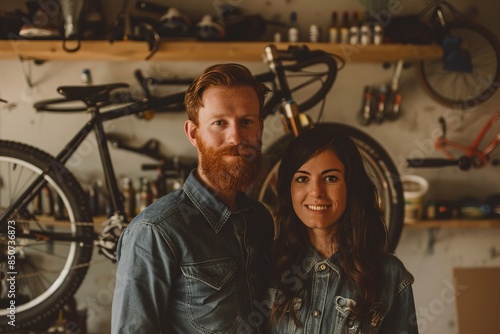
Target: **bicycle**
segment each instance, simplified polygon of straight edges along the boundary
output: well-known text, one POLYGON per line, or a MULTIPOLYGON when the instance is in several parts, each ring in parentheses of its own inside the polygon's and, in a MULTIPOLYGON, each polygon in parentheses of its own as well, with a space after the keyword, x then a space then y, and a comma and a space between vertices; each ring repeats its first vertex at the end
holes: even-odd
POLYGON ((446 122, 444 118, 440 116, 439 121, 441 128, 441 135, 436 138, 434 145, 435 149, 443 153, 447 158, 433 158, 407 159, 408 166, 413 168, 432 167, 457 166, 464 171, 474 168, 481 168, 490 163, 494 166, 500 165, 500 159, 491 159, 491 153, 497 146, 500 142, 500 132, 496 134, 484 149, 479 149, 479 146, 490 129, 496 121, 500 120, 500 112, 495 112, 487 121, 476 137, 471 145, 466 145, 450 140, 446 136, 446 122), (464 153, 465 154, 457 158, 457 154, 453 154, 450 149, 464 153))
POLYGON ((429 61, 423 61, 419 63, 418 72, 419 79, 427 94, 437 102, 449 108, 466 109, 476 107, 490 98, 499 89, 500 75, 500 43, 494 35, 480 24, 468 20, 453 6, 447 1, 439 0, 431 3, 422 10, 420 16, 425 15, 432 8, 431 23, 435 36, 436 42, 443 47, 443 58, 429 61), (454 19, 449 22, 445 18, 444 6, 453 14, 454 19))
MULTIPOLYGON (((0 271, 6 275, 16 270, 16 321, 20 326, 29 327, 43 320, 52 318, 68 299, 72 297, 82 282, 90 264, 94 245, 104 255, 113 261, 117 239, 128 222, 106 142, 106 135, 103 122, 168 106, 178 109, 183 103, 184 92, 154 98, 146 88, 144 98, 123 104, 123 100, 110 99, 111 92, 129 86, 122 83, 93 86, 64 86, 57 89, 65 98, 39 102, 34 105, 38 111, 66 112, 87 111, 90 115, 90 119, 55 158, 37 148, 25 144, 9 141, 0 140, 0 229, 1 256, 6 259, 11 255, 15 256, 15 267, 2 259, 0 271), (76 178, 64 165, 91 131, 95 132, 106 183, 113 211, 100 234, 95 233, 86 195, 76 178), (35 211, 33 200, 39 191, 48 186, 59 204, 57 220, 35 211), (67 107, 67 101, 82 101, 86 107, 67 107), (9 249, 9 235, 15 235, 14 248, 9 249), (56 106, 63 101, 63 107, 56 106)), ((338 123, 314 123, 304 112, 319 104, 330 90, 336 78, 338 64, 334 56, 319 50, 311 51, 304 47, 292 47, 288 50, 278 50, 273 44, 265 48, 265 58, 270 71, 256 75, 257 79, 272 86, 273 92, 266 101, 262 113, 264 119, 276 113, 282 116, 284 127, 288 133, 270 145, 264 154, 262 172, 247 193, 263 201, 273 213, 276 206, 276 172, 284 150, 293 137, 309 126, 322 126, 334 131, 342 130, 348 133, 358 145, 368 171, 372 176, 379 191, 380 207, 386 218, 390 249, 395 250, 403 225, 404 205, 402 188, 397 168, 386 151, 375 140, 356 128, 338 123), (306 87, 314 88, 313 93, 302 99, 300 93, 306 87)), ((7 323, 9 311, 2 305, 0 312, 0 331, 12 330, 7 323)), ((0 293, 0 303, 7 304, 10 300, 5 289, 6 277, 1 279, 4 287, 0 293)), ((167 162, 178 168, 188 168, 172 158, 167 162)), ((150 82, 138 76, 143 87, 150 82)))

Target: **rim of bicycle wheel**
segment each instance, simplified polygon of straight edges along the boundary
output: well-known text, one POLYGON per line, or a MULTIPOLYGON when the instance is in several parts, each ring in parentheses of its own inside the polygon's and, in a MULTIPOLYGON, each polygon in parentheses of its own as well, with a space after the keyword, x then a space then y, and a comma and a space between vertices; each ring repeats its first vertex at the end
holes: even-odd
MULTIPOLYGON (((57 277, 50 283, 50 287, 34 298, 23 304, 16 305, 16 312, 19 313, 32 308, 40 304, 46 300, 58 290, 66 279, 72 269, 72 264, 75 258, 76 252, 76 242, 70 242, 66 257, 66 260, 61 268, 57 277)), ((75 216, 68 199, 51 177, 47 176, 44 178, 52 188, 57 192, 64 204, 69 218, 70 226, 69 224, 70 231, 73 235, 76 233, 75 216)), ((5 162, 15 164, 21 166, 37 175, 42 174, 42 170, 34 165, 23 160, 11 157, 0 157, 0 162, 5 162)), ((6 309, 2 309, 0 312, 0 316, 5 316, 10 312, 6 309)), ((20 272, 16 276, 16 281, 18 282, 23 279, 20 272)))
POLYGON ((452 36, 461 37, 461 46, 470 58, 473 68, 472 73, 462 73, 454 72, 444 69, 444 63, 442 58, 421 62, 419 68, 419 77, 426 92, 433 100, 447 107, 457 109, 471 109, 488 100, 498 90, 500 83, 500 44, 494 35, 481 26, 473 23, 458 22, 449 24, 448 28, 452 36))

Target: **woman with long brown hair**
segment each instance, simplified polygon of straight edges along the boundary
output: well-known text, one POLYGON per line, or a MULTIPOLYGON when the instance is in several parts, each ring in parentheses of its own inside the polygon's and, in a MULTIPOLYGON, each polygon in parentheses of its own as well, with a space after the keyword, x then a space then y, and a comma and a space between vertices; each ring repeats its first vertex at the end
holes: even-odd
POLYGON ((268 304, 271 308, 269 323, 271 333, 418 333, 412 287, 413 277, 405 268, 401 261, 387 251, 387 239, 384 221, 378 206, 376 189, 364 168, 361 156, 354 142, 345 134, 338 132, 334 133, 318 127, 307 131, 294 140, 287 149, 278 172, 278 187, 280 206, 276 222, 276 235, 272 255, 273 275, 268 304))

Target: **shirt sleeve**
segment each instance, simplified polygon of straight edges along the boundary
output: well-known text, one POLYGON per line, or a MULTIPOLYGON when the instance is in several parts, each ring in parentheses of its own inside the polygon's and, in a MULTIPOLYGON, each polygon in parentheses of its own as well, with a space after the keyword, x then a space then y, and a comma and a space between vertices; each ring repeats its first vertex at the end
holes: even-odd
POLYGON ((123 232, 119 242, 119 261, 117 267, 115 288, 112 306, 111 333, 125 334, 130 333, 138 334, 143 333, 161 333, 166 326, 166 317, 175 265, 174 255, 164 235, 154 225, 139 222, 139 223, 129 227, 123 232))
POLYGON ((411 285, 406 286, 395 298, 391 308, 382 323, 379 333, 390 334, 398 334, 402 333, 413 334, 418 334, 418 330, 415 307, 413 292, 411 285))

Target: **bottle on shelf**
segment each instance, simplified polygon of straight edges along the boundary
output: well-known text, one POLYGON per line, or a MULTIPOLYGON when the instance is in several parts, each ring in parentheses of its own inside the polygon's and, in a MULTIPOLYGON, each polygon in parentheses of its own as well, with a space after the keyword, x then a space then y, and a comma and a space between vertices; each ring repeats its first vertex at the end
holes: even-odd
POLYGON ((300 30, 298 24, 298 20, 297 13, 293 10, 290 14, 290 21, 288 27, 288 41, 293 43, 294 42, 298 42, 301 40, 300 35, 300 30))
POLYGON ((349 28, 349 44, 354 45, 356 45, 360 43, 360 30, 359 13, 356 11, 354 11, 352 17, 349 28))
POLYGON ((141 181, 140 195, 139 198, 140 199, 138 207, 138 211, 140 212, 142 211, 151 204, 153 200, 153 196, 151 187, 150 182, 147 178, 142 178, 141 181))
POLYGON ((338 43, 339 41, 339 34, 338 19, 338 15, 337 11, 332 11, 331 16, 331 20, 330 25, 328 30, 329 36, 329 42, 332 43, 338 43))
POLYGON ((321 28, 317 25, 314 24, 310 26, 309 31, 309 40, 314 43, 316 42, 320 42, 321 40, 321 28))
POLYGON ((360 30, 360 39, 359 41, 361 45, 368 45, 373 43, 373 33, 371 24, 369 20, 369 15, 368 11, 365 11, 364 16, 361 23, 360 30))
POLYGON ((124 205, 124 209, 126 214, 129 219, 135 216, 136 212, 136 194, 132 181, 129 177, 125 177, 123 181, 123 191, 124 205))
POLYGON ((346 11, 343 12, 341 27, 340 25, 340 37, 339 42, 345 44, 349 43, 349 13, 346 11))
POLYGON ((375 45, 379 45, 383 43, 383 27, 379 21, 374 18, 372 19, 373 33, 372 43, 375 45))

